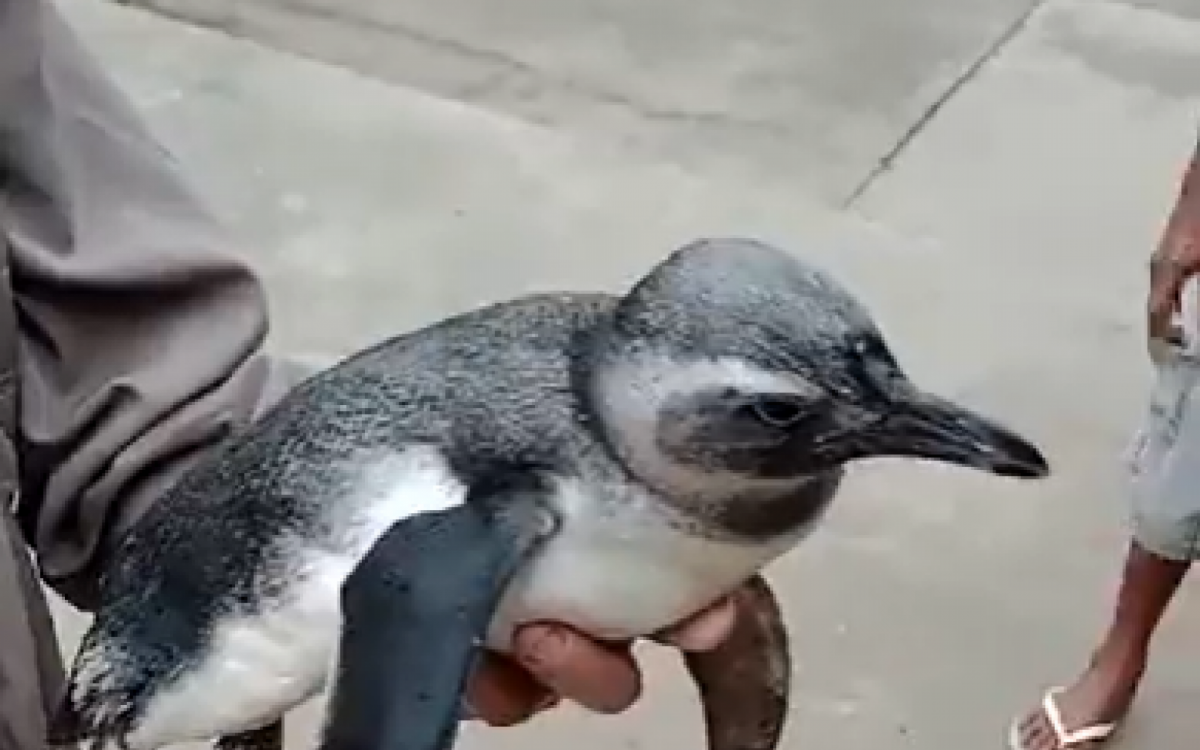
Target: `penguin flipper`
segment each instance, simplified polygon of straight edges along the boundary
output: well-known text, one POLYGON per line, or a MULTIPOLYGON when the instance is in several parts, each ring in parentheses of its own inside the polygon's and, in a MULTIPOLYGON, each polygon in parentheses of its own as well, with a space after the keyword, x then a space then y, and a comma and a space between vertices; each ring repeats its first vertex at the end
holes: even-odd
POLYGON ((708 652, 685 653, 684 657, 687 668, 699 691, 705 719, 709 750, 774 750, 782 735, 788 711, 791 671, 788 635, 781 611, 769 585, 761 576, 756 576, 737 594, 738 618, 733 633, 717 648, 708 652))
POLYGON ((472 494, 465 503, 452 509, 421 514, 401 521, 384 533, 348 578, 341 591, 343 626, 336 674, 320 748, 326 750, 449 750, 457 734, 462 696, 481 647, 481 641, 506 583, 540 542, 556 530, 556 517, 541 505, 535 491, 517 487, 482 495, 472 494))

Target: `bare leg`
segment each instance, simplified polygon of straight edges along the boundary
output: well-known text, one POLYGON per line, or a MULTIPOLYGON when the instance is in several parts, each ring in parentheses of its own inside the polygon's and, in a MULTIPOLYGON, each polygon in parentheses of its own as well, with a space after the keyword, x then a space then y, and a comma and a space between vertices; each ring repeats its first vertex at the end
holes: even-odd
MULTIPOLYGON (((1097 724, 1119 721, 1129 710, 1146 667, 1152 636, 1191 563, 1158 557, 1133 541, 1127 558, 1113 619, 1103 640, 1094 653, 1088 667, 1056 700, 1065 726, 1070 731, 1097 724)), ((1058 750, 1057 738, 1043 710, 1038 706, 1022 720, 1019 733, 1024 750, 1058 750)))
POLYGON ((215 750, 282 750, 284 734, 283 727, 283 720, 280 719, 259 729, 222 737, 216 743, 215 750))

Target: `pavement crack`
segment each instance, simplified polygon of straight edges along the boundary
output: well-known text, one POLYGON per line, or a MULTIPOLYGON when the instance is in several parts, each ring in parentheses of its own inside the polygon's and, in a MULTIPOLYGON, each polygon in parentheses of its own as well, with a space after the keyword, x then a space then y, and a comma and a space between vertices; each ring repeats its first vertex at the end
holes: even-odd
POLYGON ((328 6, 304 0, 288 0, 287 9, 313 18, 354 28, 370 33, 386 33, 451 54, 485 63, 508 73, 535 78, 543 83, 599 102, 622 106, 647 119, 684 120, 695 122, 724 121, 728 118, 723 114, 660 109, 615 92, 599 89, 570 78, 554 76, 535 66, 490 48, 484 48, 459 40, 431 33, 391 19, 373 18, 369 19, 328 6))
POLYGON ((985 68, 1003 52, 1025 29, 1032 18, 1049 0, 1033 0, 1021 14, 1011 23, 945 89, 904 132, 894 144, 877 162, 871 170, 854 188, 840 204, 842 210, 854 209, 879 180, 891 172, 912 143, 920 136, 943 109, 965 87, 978 78, 985 68))
MULTIPOLYGON (((504 72, 487 78, 493 83, 503 80, 504 74, 524 76, 536 80, 543 85, 599 103, 623 108, 646 120, 773 133, 783 136, 788 130, 767 122, 735 117, 723 112, 661 108, 618 92, 589 85, 572 78, 555 76, 535 66, 492 49, 431 33, 391 19, 365 18, 333 7, 304 0, 287 0, 288 10, 320 20, 358 29, 368 33, 386 33, 451 54, 477 61, 499 69, 504 72)), ((484 85, 471 87, 465 92, 482 99, 488 92, 484 85)))
POLYGON ((343 12, 340 7, 329 6, 302 0, 286 0, 285 12, 290 11, 312 18, 376 34, 382 31, 410 41, 456 55, 513 71, 529 72, 533 70, 529 65, 495 50, 477 46, 457 40, 429 33, 389 19, 365 18, 353 13, 343 12))
MULTIPOLYGON (((558 76, 501 52, 422 30, 392 19, 380 18, 365 18, 336 6, 305 0, 289 0, 285 3, 242 0, 227 11, 210 14, 187 8, 178 8, 169 0, 111 0, 117 4, 138 7, 174 21, 197 26, 236 37, 259 40, 253 25, 240 17, 236 8, 250 6, 299 16, 364 33, 388 35, 456 57, 477 62, 496 71, 480 82, 451 93, 454 98, 479 104, 487 102, 490 93, 503 85, 508 77, 521 77, 543 86, 593 103, 622 109, 645 121, 759 133, 779 138, 795 135, 790 128, 767 121, 740 117, 724 112, 656 106, 625 93, 591 85, 570 77, 558 76)), ((404 85, 414 85, 408 81, 366 70, 354 64, 307 52, 299 52, 304 56, 353 70, 358 73, 404 85)))
POLYGON ((242 27, 242 23, 235 13, 227 11, 206 15, 180 10, 161 4, 155 0, 112 0, 113 4, 138 9, 184 25, 196 27, 219 33, 236 38, 250 38, 242 27))

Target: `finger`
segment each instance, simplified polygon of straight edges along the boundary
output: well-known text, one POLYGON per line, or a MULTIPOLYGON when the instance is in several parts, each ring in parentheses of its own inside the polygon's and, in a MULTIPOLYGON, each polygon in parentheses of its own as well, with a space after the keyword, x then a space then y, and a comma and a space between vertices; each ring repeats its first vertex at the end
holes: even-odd
POLYGON ((1168 335, 1173 316, 1179 309, 1182 289, 1187 277, 1183 264, 1157 259, 1151 265, 1151 287, 1148 297, 1147 323, 1149 335, 1153 338, 1163 338, 1168 335))
POLYGON ((525 721, 535 713, 551 706, 556 697, 518 665, 494 654, 485 652, 469 686, 467 696, 469 705, 476 717, 493 726, 509 726, 525 721))
POLYGON ((1171 331, 1171 326, 1175 311, 1175 307, 1165 293, 1156 293, 1150 299, 1147 312, 1147 333, 1150 339, 1168 339, 1171 331))
POLYGON ((738 615, 738 606, 734 597, 724 599, 682 623, 665 630, 656 636, 654 640, 674 646, 684 651, 697 652, 711 651, 721 644, 732 632, 738 615))
POLYGON ((641 674, 627 649, 606 647, 568 628, 546 624, 524 626, 516 635, 514 649, 518 660, 536 679, 556 694, 576 702, 590 710, 601 713, 619 713, 632 705, 640 695, 642 687, 641 674))
POLYGON ((1180 284, 1173 281, 1166 282, 1161 286, 1152 290, 1148 303, 1147 320, 1148 335, 1155 339, 1169 339, 1175 315, 1180 311, 1180 284))

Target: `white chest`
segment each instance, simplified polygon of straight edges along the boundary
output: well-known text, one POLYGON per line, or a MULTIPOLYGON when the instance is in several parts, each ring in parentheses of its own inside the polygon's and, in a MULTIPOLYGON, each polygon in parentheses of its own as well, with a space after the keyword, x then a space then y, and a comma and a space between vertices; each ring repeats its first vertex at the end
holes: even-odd
POLYGON ((733 544, 692 535, 672 520, 670 514, 654 497, 622 490, 617 502, 590 496, 595 491, 611 497, 619 491, 564 483, 556 500, 563 521, 562 529, 510 583, 487 634, 490 648, 503 651, 509 647, 513 627, 533 620, 552 620, 566 623, 599 638, 622 639, 647 635, 680 621, 732 590, 796 542, 804 532, 761 544, 733 544))
MULTIPOLYGON (((805 528, 768 542, 744 543, 721 542, 689 533, 660 499, 635 486, 594 484, 560 478, 550 499, 561 521, 559 532, 518 572, 503 595, 487 633, 488 646, 501 652, 508 648, 514 626, 537 620, 551 620, 569 624, 596 637, 620 639, 648 635, 681 620, 726 594, 794 544, 809 530, 805 528)), ((395 522, 418 513, 442 510, 461 503, 466 491, 437 454, 413 451, 380 464, 364 484, 365 492, 348 501, 360 507, 354 533, 342 541, 350 551, 346 574, 356 558, 366 553, 374 540, 395 522)))

